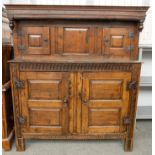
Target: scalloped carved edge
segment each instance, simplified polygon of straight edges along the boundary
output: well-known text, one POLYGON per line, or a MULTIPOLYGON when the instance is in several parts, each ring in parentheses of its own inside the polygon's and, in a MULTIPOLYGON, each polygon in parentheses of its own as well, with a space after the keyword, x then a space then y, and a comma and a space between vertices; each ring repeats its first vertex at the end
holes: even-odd
POLYGON ((65 63, 21 63, 20 66, 20 71, 107 71, 131 71, 132 69, 132 64, 124 63, 71 63, 73 64, 65 63))

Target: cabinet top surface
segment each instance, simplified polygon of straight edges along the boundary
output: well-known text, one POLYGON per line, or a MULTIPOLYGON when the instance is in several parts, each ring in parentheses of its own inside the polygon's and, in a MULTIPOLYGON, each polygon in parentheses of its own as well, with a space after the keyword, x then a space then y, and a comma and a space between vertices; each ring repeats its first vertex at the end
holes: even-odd
POLYGON ((146 11, 147 11, 149 7, 145 6, 118 6, 87 6, 67 5, 20 5, 6 4, 5 6, 7 10, 9 20, 10 19, 93 19, 118 20, 122 20, 139 21, 143 21, 145 17, 146 11))

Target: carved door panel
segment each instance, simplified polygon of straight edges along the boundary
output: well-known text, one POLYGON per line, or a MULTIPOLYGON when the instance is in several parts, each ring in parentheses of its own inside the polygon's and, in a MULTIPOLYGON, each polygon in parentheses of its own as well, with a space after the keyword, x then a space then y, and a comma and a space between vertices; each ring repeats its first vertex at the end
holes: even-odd
POLYGON ((82 80, 83 78, 82 85, 82 95, 81 99, 82 103, 82 132, 88 134, 92 134, 113 133, 117 132, 118 133, 122 132, 126 130, 126 128, 123 124, 123 120, 125 116, 126 118, 128 114, 129 98, 129 92, 126 87, 131 78, 131 73, 125 72, 94 72, 90 73, 83 73, 82 80))
MULTIPOLYGON (((76 26, 78 27, 72 26, 62 26, 58 27, 57 26, 56 33, 56 49, 55 51, 59 54, 67 56, 86 56, 91 55, 94 51, 94 28, 90 27, 84 27, 76 26)), ((51 31, 52 33, 52 28, 51 31)), ((52 37, 52 34, 51 35, 52 37)), ((52 46, 51 47, 52 49, 52 46)))
POLYGON ((20 39, 20 44, 18 45, 18 49, 19 53, 23 54, 34 55, 49 55, 50 53, 50 48, 49 27, 46 27, 42 26, 38 27, 26 26, 27 27, 22 27, 21 31, 19 31, 18 30, 17 35, 20 39))
POLYGON ((103 41, 102 48, 102 52, 103 54, 108 56, 111 57, 128 58, 130 58, 131 54, 134 50, 134 45, 132 41, 134 37, 134 31, 132 29, 126 28, 120 27, 122 28, 107 28, 103 29, 103 38, 102 36, 103 41))
POLYGON ((49 133, 53 135, 60 135, 65 134, 68 132, 69 124, 68 120, 69 116, 68 115, 69 107, 71 103, 69 103, 69 74, 67 73, 59 72, 51 72, 53 73, 45 72, 21 72, 20 75, 20 79, 24 84, 24 88, 19 91, 21 107, 22 112, 21 120, 23 119, 24 122, 20 122, 23 128, 23 133, 49 133))

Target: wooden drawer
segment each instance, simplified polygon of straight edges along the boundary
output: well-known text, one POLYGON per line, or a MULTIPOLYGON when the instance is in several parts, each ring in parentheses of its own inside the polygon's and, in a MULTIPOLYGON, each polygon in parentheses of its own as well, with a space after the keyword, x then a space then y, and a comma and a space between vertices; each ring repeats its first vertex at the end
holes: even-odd
POLYGON ((24 24, 19 25, 14 36, 15 45, 15 57, 30 58, 33 60, 35 58, 40 58, 38 59, 44 58, 52 60, 69 60, 67 59, 78 61, 79 59, 88 60, 102 60, 107 59, 123 60, 121 59, 127 60, 134 59, 134 60, 138 58, 138 50, 137 46, 138 42, 138 39, 135 34, 138 33, 138 29, 133 27, 135 26, 132 23, 126 24, 122 22, 121 24, 117 24, 105 22, 99 22, 95 24, 92 22, 87 23, 79 22, 64 22, 66 23, 60 22, 61 24, 57 25, 57 23, 46 23, 43 25, 38 22, 29 24, 24 24))

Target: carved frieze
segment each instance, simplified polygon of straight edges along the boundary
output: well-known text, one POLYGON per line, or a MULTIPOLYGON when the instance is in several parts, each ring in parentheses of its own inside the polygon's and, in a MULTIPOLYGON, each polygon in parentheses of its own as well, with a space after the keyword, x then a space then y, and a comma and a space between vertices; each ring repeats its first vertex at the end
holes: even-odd
POLYGON ((124 63, 21 63, 20 66, 20 71, 107 71, 131 71, 132 67, 132 64, 124 63))

